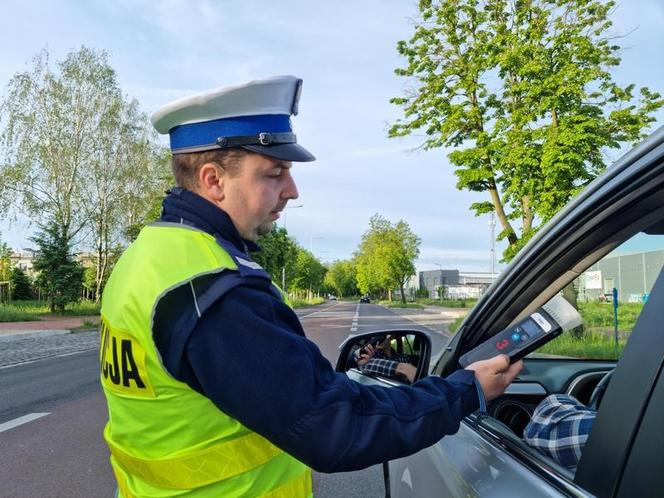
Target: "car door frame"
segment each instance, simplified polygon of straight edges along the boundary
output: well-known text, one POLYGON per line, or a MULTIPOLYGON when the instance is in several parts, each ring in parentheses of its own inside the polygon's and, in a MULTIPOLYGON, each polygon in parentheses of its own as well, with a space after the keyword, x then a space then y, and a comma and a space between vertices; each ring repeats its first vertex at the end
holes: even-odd
MULTIPOLYGON (((445 376, 457 369, 458 358, 486 338, 488 332, 498 332, 541 305, 595 262, 633 235, 661 222, 664 215, 664 127, 615 164, 607 174, 599 178, 552 220, 522 251, 464 321, 434 369, 434 373, 445 376)), ((615 461, 607 462, 604 456, 606 449, 601 443, 612 434, 605 426, 614 427, 622 422, 624 435, 635 433, 647 399, 644 394, 654 387, 654 382, 633 399, 634 406, 639 408, 639 416, 627 422, 604 415, 599 420, 606 419, 589 442, 594 441, 589 454, 584 451, 583 464, 572 482, 566 476, 520 451, 489 429, 482 429, 469 418, 464 422, 465 426, 474 430, 564 492, 574 496, 583 496, 586 491, 601 496, 612 496, 620 483, 620 476, 629 456, 630 438, 621 437, 622 449, 616 450, 615 461), (617 474, 616 481, 601 488, 592 483, 599 478, 605 480, 610 469, 617 474)), ((611 395, 607 392, 609 406, 619 401, 619 387, 613 387, 611 395)), ((627 372, 628 366, 619 370, 627 372)))

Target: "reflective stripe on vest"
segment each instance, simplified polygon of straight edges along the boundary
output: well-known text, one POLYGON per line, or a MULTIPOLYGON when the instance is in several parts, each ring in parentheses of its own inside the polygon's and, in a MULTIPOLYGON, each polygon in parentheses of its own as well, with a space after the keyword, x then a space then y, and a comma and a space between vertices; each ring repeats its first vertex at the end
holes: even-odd
MULTIPOLYGON (((302 475, 267 493, 259 496, 259 498, 287 498, 300 497, 313 498, 311 471, 307 471, 302 475)), ((129 489, 122 475, 113 468, 116 479, 118 484, 119 498, 138 498, 129 489)))
POLYGON ((146 459, 131 455, 117 446, 108 438, 108 426, 103 434, 114 458, 128 473, 140 477, 155 486, 173 489, 190 489, 199 487, 231 477, 250 470, 267 462, 282 451, 257 433, 250 433, 230 441, 226 441, 210 447, 175 458, 159 459, 146 459))

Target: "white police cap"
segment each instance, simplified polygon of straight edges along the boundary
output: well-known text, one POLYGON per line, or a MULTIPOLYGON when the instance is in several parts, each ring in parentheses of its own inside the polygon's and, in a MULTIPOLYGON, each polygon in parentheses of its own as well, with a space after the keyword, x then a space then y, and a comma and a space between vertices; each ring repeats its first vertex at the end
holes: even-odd
POLYGON ((302 162, 316 160, 313 155, 297 143, 289 116, 297 114, 302 80, 293 76, 276 76, 268 79, 250 81, 244 84, 218 88, 169 103, 153 114, 151 120, 157 131, 163 134, 169 133, 172 153, 176 154, 239 147, 281 160, 302 162))

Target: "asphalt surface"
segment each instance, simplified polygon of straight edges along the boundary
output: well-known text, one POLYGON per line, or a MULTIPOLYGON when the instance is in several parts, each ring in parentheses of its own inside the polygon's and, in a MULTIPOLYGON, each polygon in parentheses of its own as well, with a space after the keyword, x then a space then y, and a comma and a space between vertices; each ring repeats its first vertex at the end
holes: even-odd
MULTIPOLYGON (((0 498, 67 497, 113 497, 115 485, 108 460, 108 452, 101 434, 107 417, 105 402, 98 383, 98 331, 88 331, 69 334, 45 335, 4 336, 0 342, 0 473, 0 498)), ((348 335, 379 329, 427 328, 441 333, 452 319, 435 310, 422 311, 398 310, 399 314, 377 305, 346 302, 329 302, 322 305, 297 311, 308 337, 318 345, 322 353, 334 366, 338 355, 338 346, 348 335)), ((362 471, 334 474, 314 474, 314 491, 316 498, 360 497, 369 498, 384 496, 382 470, 379 465, 362 471)))

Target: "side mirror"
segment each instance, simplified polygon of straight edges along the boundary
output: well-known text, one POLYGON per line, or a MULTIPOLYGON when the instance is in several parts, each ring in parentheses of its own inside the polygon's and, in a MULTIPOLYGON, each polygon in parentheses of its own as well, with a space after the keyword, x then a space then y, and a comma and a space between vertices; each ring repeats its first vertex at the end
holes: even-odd
POLYGON ((408 384, 424 377, 428 374, 431 352, 431 338, 424 332, 420 330, 381 330, 350 336, 339 346, 340 352, 335 371, 348 373, 350 377, 356 379, 361 376, 366 376, 387 379, 393 382, 408 384))

